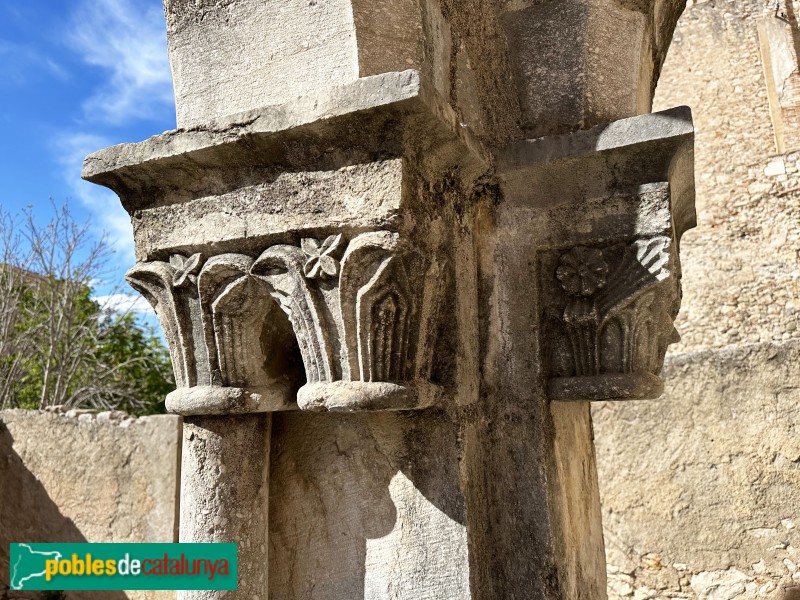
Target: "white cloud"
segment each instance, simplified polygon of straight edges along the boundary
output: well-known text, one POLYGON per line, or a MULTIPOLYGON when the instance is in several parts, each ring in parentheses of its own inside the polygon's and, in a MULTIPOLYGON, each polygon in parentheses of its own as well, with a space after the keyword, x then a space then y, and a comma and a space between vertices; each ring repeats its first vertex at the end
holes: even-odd
POLYGON ((54 137, 54 147, 63 177, 73 195, 91 212, 94 223, 107 234, 109 243, 117 253, 120 265, 133 263, 133 238, 130 220, 115 194, 107 189, 81 180, 80 176, 84 156, 111 145, 112 139, 96 132, 113 131, 114 125, 126 125, 135 120, 163 120, 174 115, 174 102, 166 45, 165 24, 160 2, 156 0, 79 0, 70 14, 66 41, 84 63, 102 68, 109 74, 105 83, 89 91, 82 107, 85 111, 84 132, 78 133, 66 131, 54 137))
POLYGON ((80 56, 84 62, 111 71, 108 83, 93 92, 83 104, 89 120, 98 119, 116 125, 132 119, 149 119, 163 116, 165 110, 172 111, 173 101, 172 84, 167 55, 164 17, 159 3, 142 4, 129 0, 82 0, 73 11, 66 41, 80 56))
POLYGON ((109 140, 102 136, 88 133, 59 135, 54 141, 59 163, 62 169, 62 176, 74 195, 91 213, 93 222, 106 234, 109 244, 116 253, 120 263, 130 265, 134 260, 132 227, 129 216, 122 207, 116 194, 109 189, 81 180, 79 176, 81 172, 84 156, 110 145, 109 140))
POLYGON ((26 82, 34 71, 43 71, 59 79, 63 80, 68 78, 68 74, 58 63, 31 46, 12 42, 4 39, 0 39, 0 76, 4 81, 19 84, 26 82))
POLYGON ((129 217, 112 191, 79 179, 83 161, 86 155, 111 145, 115 140, 103 133, 113 133, 118 140, 119 125, 129 126, 132 121, 143 120, 163 121, 174 118, 174 101, 166 45, 166 29, 161 4, 158 0, 80 0, 75 2, 67 21, 65 41, 84 63, 101 68, 106 75, 102 84, 88 89, 83 104, 85 115, 81 124, 82 132, 64 130, 54 135, 52 144, 63 178, 71 193, 91 214, 94 225, 105 233, 110 244, 117 254, 118 267, 128 266, 134 261, 132 228, 129 217))
POLYGON ((117 312, 129 312, 151 316, 156 315, 150 304, 142 297, 138 295, 132 295, 121 293, 113 293, 115 294, 104 295, 95 297, 94 300, 103 308, 117 312))

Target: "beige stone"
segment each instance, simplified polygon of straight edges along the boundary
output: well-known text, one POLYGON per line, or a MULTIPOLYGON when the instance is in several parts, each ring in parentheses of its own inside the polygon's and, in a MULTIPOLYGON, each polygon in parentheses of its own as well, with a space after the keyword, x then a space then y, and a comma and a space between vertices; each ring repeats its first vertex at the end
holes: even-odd
POLYGON ((798 459, 800 450, 795 430, 800 414, 796 382, 800 377, 800 347, 797 340, 781 344, 760 344, 669 356, 665 368, 666 392, 658 402, 598 403, 593 412, 609 565, 625 570, 630 563, 635 584, 677 593, 694 593, 700 598, 760 598, 749 591, 749 581, 761 587, 771 582, 774 592, 762 597, 780 599, 780 588, 793 583, 800 543, 794 526, 800 512, 798 459), (662 556, 657 569, 648 564, 649 552, 662 556))
POLYGON ((633 576, 636 585, 662 590, 663 596, 784 599, 784 587, 797 584, 795 522, 797 517, 794 434, 795 412, 797 315, 791 299, 798 296, 798 181, 792 144, 799 130, 793 110, 799 96, 792 82, 797 74, 790 23, 794 6, 753 1, 731 3, 695 3, 681 17, 656 95, 655 107, 687 102, 695 108, 697 173, 698 227, 682 239, 684 306, 675 324, 683 338, 665 368, 666 392, 659 404, 600 405, 594 413, 610 579, 621 571, 633 576), (660 570, 644 569, 644 555, 657 552, 666 558, 660 570))
MULTIPOLYGON (((170 346, 179 390, 168 398, 168 409, 187 416, 182 477, 181 540, 240 540, 240 588, 228 598, 397 598, 598 600, 605 594, 606 580, 589 400, 655 397, 662 390, 659 373, 680 301, 679 238, 694 222, 693 126, 686 107, 645 116, 681 4, 678 0, 463 1, 451 0, 236 2, 169 0, 165 3, 180 128, 140 143, 115 146, 86 157, 83 177, 117 191, 134 224, 137 261, 127 280, 153 304, 170 346)), ((207 598, 214 594, 187 591, 182 598, 207 598)))
MULTIPOLYGON (((798 199, 800 180, 790 158, 795 148, 789 145, 784 156, 777 154, 757 29, 761 17, 775 18, 775 4, 756 0, 744 0, 733 3, 702 3, 688 9, 679 22, 653 103, 656 110, 684 103, 695 108, 698 228, 688 233, 681 243, 684 256, 684 308, 675 325, 683 337, 676 351, 690 351, 783 338, 784 333, 795 339, 799 313, 770 314, 769 308, 778 304, 774 294, 784 292, 787 298, 800 298, 800 269, 796 258, 800 247, 800 205, 798 199), (780 163, 785 164, 787 179, 776 181, 780 163)), ((787 101, 797 103, 800 96, 795 89, 786 89, 787 101)), ((800 125, 787 126, 788 131, 800 132, 800 125)), ((784 28, 787 22, 775 19, 784 28)))
MULTIPOLYGON (((128 418, 122 413, 69 413, 5 410, 0 413, 0 586, 8 586, 8 544, 12 542, 172 542, 177 540, 180 443, 180 417, 169 415, 128 418)), ((174 592, 68 592, 67 598, 165 600, 174 598, 174 592)))

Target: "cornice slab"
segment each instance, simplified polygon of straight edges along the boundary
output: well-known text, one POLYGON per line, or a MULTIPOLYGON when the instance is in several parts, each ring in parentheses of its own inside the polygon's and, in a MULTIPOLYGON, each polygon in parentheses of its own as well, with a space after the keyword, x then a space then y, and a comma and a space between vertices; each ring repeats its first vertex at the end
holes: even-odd
POLYGON ((331 87, 286 103, 241 113, 212 122, 209 126, 169 131, 139 143, 127 143, 114 146, 86 156, 81 177, 116 191, 128 212, 213 194, 220 194, 240 186, 254 170, 297 170, 332 169, 343 166, 341 153, 359 154, 362 161, 401 155, 409 135, 421 146, 440 149, 441 160, 485 165, 489 160, 467 127, 461 125, 455 113, 417 71, 409 70, 365 77, 345 85, 331 87), (441 151, 448 144, 453 149, 441 151))

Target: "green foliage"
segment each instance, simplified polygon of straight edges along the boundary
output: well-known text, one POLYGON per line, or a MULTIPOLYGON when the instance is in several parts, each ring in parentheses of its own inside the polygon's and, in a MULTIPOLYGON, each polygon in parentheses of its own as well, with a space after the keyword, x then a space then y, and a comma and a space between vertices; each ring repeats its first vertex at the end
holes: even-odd
MULTIPOLYGON (((92 297, 92 289, 85 287, 76 292, 73 300, 75 315, 69 321, 81 324, 83 340, 91 342, 78 353, 72 344, 80 343, 75 335, 59 336, 50 354, 63 361, 72 361, 76 363, 75 373, 66 386, 51 386, 51 390, 60 392, 59 399, 45 400, 44 404, 63 404, 123 410, 133 414, 152 414, 165 412, 164 398, 174 387, 169 353, 153 328, 140 320, 132 313, 119 313, 103 309, 92 297)), ((45 340, 38 340, 20 360, 22 374, 14 392, 17 407, 35 409, 41 407, 44 388, 48 381, 47 364, 48 347, 45 340)), ((22 298, 22 317, 16 326, 16 332, 35 341, 47 330, 46 324, 52 318, 35 299, 45 291, 41 288, 59 283, 49 281, 27 286, 22 298)))
POLYGON ((28 212, 21 238, 15 231, 16 221, 0 210, 0 407, 42 408, 52 405, 124 410, 138 415, 164 411, 164 398, 174 387, 169 354, 154 330, 129 312, 120 312, 94 301, 92 283, 98 279, 109 252, 104 242, 89 244, 88 228, 76 226, 65 204, 61 208, 54 206, 54 219, 44 227, 36 226, 28 212))
POLYGON ((166 395, 175 389, 172 369, 169 353, 153 328, 138 322, 132 314, 125 314, 113 321, 108 320, 101 322, 102 335, 98 336, 103 342, 97 347, 97 360, 98 364, 122 365, 114 376, 118 387, 132 386, 131 395, 140 401, 138 405, 125 401, 117 407, 132 413, 144 414, 161 413, 166 412, 164 402, 166 395))

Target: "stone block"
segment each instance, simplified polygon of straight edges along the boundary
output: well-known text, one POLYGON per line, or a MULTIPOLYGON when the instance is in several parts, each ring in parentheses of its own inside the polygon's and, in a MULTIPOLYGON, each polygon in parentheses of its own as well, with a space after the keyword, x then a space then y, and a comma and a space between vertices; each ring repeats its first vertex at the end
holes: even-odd
MULTIPOLYGON (((123 413, 73 414, 16 410, 0 410, 0 574, 0 586, 8 585, 8 543, 15 542, 171 542, 177 541, 181 419, 173 415, 165 415, 129 418, 123 413)), ((121 600, 128 598, 139 600, 167 600, 175 597, 174 592, 141 591, 137 592, 68 592, 66 598, 78 600, 121 600)))

